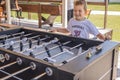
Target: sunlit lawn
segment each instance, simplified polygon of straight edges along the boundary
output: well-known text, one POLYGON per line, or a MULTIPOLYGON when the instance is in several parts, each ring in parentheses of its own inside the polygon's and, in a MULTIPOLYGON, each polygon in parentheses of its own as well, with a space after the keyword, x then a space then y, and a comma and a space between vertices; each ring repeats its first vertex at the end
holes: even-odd
MULTIPOLYGON (((113 29, 113 35, 112 40, 119 41, 120 41, 120 16, 108 16, 107 23, 106 29, 107 28, 113 29)), ((103 27, 104 23, 103 25, 103 15, 90 15, 89 19, 97 26, 99 27, 103 27)))
MULTIPOLYGON (((120 41, 120 16, 118 16, 108 15, 107 18, 107 28, 109 28, 113 29, 113 35, 112 39, 116 41, 120 41)), ((93 22, 96 26, 103 27, 104 23, 103 25, 104 21, 104 16, 102 15, 90 15, 89 19, 93 22)), ((120 11, 120 3, 111 3, 113 4, 109 4, 108 7, 108 11, 120 11)), ((88 5, 88 8, 94 10, 100 10, 104 11, 104 8, 106 7, 102 6, 88 5)))
MULTIPOLYGON (((109 3, 108 6, 108 11, 120 11, 120 3, 109 3)), ((103 6, 96 5, 98 6, 94 5, 88 5, 88 8, 94 10, 104 10, 106 8, 103 6)))

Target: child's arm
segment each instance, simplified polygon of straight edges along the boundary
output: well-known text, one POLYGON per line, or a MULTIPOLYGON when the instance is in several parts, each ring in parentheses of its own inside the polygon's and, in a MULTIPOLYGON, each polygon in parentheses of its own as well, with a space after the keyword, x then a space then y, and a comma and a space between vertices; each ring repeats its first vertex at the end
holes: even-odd
POLYGON ((65 28, 61 28, 63 27, 59 28, 55 28, 51 30, 51 32, 60 34, 67 35, 71 35, 71 33, 65 28))

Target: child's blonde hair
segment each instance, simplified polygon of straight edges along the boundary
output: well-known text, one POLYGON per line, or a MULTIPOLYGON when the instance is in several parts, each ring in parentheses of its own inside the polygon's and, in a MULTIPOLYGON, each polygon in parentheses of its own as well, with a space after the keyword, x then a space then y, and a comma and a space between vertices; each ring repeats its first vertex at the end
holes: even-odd
POLYGON ((84 6, 84 10, 87 11, 87 2, 84 0, 77 0, 74 2, 74 6, 83 5, 84 6))

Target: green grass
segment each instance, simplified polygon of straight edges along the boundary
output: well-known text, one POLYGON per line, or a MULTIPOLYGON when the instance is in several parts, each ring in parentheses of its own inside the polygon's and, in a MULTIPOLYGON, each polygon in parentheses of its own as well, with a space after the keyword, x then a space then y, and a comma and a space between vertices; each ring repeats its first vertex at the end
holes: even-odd
MULTIPOLYGON (((31 19, 36 20, 38 20, 38 14, 35 13, 31 13, 31 19)), ((22 15, 24 18, 28 18, 28 13, 27 12, 23 12, 22 15)), ((61 16, 57 16, 57 19, 56 17, 55 22, 61 22, 61 16)), ((16 17, 16 14, 13 10, 11 14, 13 17, 16 17)), ((49 15, 50 14, 42 14, 42 17, 43 15, 46 19, 49 15)))
MULTIPOLYGON (((113 29, 113 33, 112 40, 119 41, 120 41, 120 16, 115 16, 117 15, 113 16, 109 15, 107 17, 107 26, 105 27, 113 29)), ((104 16, 102 15, 90 15, 89 19, 93 22, 96 26, 103 27, 104 23, 104 16)), ((120 11, 120 3, 110 3, 108 6, 108 11, 120 11)), ((103 6, 89 5, 88 4, 88 8, 92 10, 99 10, 104 11, 105 9, 105 7, 103 6)))
POLYGON ((111 11, 120 11, 120 4, 116 4, 118 3, 114 4, 109 4, 108 6, 108 10, 111 11))
MULTIPOLYGON (((108 28, 113 29, 113 33, 112 40, 119 41, 120 41, 120 16, 109 16, 108 14, 107 19, 107 24, 106 28, 108 28)), ((103 25, 104 21, 103 23, 104 19, 103 15, 90 15, 89 20, 90 18, 90 21, 96 26, 104 28, 103 27, 104 23, 103 25)))
MULTIPOLYGON (((110 3, 112 4, 108 4, 108 10, 111 11, 120 11, 120 3, 110 3)), ((92 10, 103 10, 101 11, 105 10, 105 7, 104 6, 100 6, 96 5, 98 6, 94 5, 88 5, 88 8, 92 10)))

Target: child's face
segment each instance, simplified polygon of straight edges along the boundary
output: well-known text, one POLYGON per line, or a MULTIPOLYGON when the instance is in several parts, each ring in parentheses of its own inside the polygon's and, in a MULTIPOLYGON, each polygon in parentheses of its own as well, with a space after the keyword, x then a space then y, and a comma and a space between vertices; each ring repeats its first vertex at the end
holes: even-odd
POLYGON ((85 13, 84 6, 82 5, 76 5, 78 6, 74 6, 74 15, 76 20, 80 20, 84 19, 85 15, 85 13))

